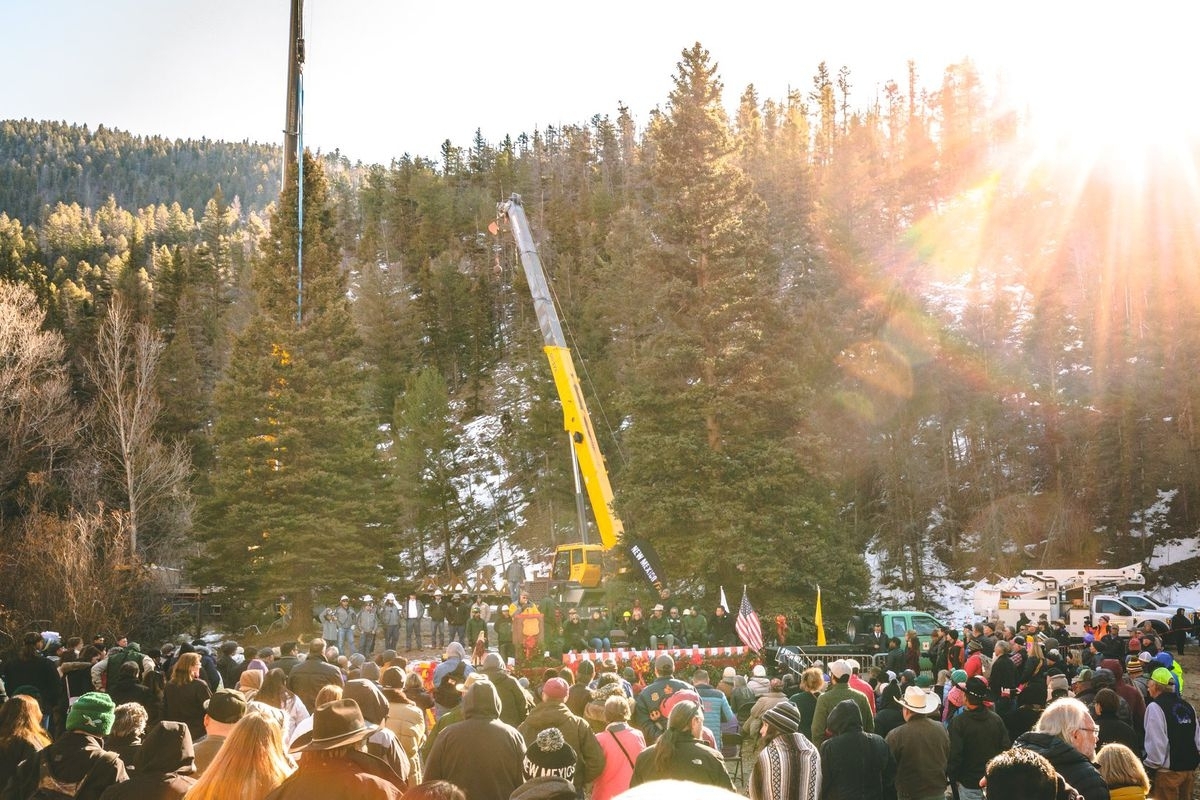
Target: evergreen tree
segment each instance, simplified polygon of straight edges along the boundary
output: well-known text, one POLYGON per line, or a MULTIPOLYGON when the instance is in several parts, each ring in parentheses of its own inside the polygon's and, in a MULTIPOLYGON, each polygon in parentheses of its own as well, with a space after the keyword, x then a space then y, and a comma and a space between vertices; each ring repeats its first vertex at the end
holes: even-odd
POLYGON ((698 44, 683 53, 666 113, 654 120, 648 135, 654 146, 655 231, 660 244, 625 270, 628 280, 642 291, 633 339, 626 342, 625 382, 631 423, 624 441, 630 467, 622 474, 618 507, 635 533, 653 540, 660 553, 671 553, 672 577, 694 576, 711 584, 750 581, 781 596, 808 595, 815 582, 814 564, 820 563, 823 585, 835 584, 844 598, 854 597, 865 585, 865 572, 857 554, 834 545, 840 531, 828 492, 805 470, 790 443, 797 432, 805 389, 785 355, 793 339, 778 299, 779 271, 767 245, 765 207, 737 162, 733 137, 721 103, 721 86, 707 52, 698 44))
POLYGON ((282 593, 306 598, 310 591, 357 591, 377 587, 382 580, 381 564, 390 560, 386 551, 389 529, 375 503, 381 472, 366 403, 366 381, 349 306, 323 168, 307 152, 304 157, 303 300, 297 298, 299 272, 296 176, 292 174, 274 215, 263 261, 256 266, 253 283, 259 311, 234 342, 228 374, 218 390, 213 493, 203 516, 204 557, 195 566, 207 583, 224 587, 234 611, 252 616, 267 609, 269 600, 282 593))

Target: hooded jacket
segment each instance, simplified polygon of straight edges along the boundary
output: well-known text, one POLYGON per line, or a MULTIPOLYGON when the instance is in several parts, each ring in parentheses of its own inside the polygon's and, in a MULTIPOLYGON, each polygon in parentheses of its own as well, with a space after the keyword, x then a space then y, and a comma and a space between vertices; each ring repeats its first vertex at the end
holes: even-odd
POLYGON ((148 731, 136 758, 132 775, 128 781, 110 786, 101 796, 103 800, 176 800, 183 797, 196 781, 192 738, 186 724, 172 721, 163 721, 148 731))
POLYGON ((97 800, 109 786, 128 780, 128 776, 124 764, 116 754, 105 751, 102 737, 80 731, 67 731, 33 757, 22 763, 8 785, 4 798, 28 798, 37 789, 42 766, 46 764, 50 778, 64 784, 75 784, 78 788, 75 795, 76 800, 97 800))
POLYGON ((499 701, 495 686, 489 681, 478 681, 468 689, 462 702, 463 720, 445 729, 437 738, 426 764, 423 777, 425 781, 445 780, 455 784, 472 800, 506 800, 524 781, 522 770, 525 742, 517 730, 501 721, 499 701))
POLYGON ((565 741, 577 754, 578 762, 575 774, 575 785, 580 789, 595 780, 604 769, 606 757, 597 740, 596 734, 586 720, 574 714, 560 701, 545 700, 536 706, 519 728, 520 733, 526 743, 532 742, 541 731, 553 727, 560 729, 565 741))
POLYGON ((1047 733, 1031 731, 1020 735, 1014 746, 1031 750, 1045 757, 1070 786, 1076 790, 1085 800, 1109 800, 1109 792, 1106 784, 1095 766, 1080 752, 1061 738, 1047 733))
POLYGON ((1127 705, 1129 710, 1129 719, 1121 718, 1132 727, 1139 737, 1144 735, 1144 721, 1146 710, 1145 699, 1139 689, 1126 679, 1124 664, 1120 659, 1103 659, 1101 663, 1101 668, 1112 672, 1115 681, 1111 687, 1127 705))
POLYGON ((385 725, 390 709, 390 705, 382 690, 373 682, 363 679, 354 679, 346 682, 343 698, 354 700, 359 706, 365 720, 372 724, 383 726, 367 740, 367 753, 380 759, 386 763, 405 785, 409 784, 410 773, 410 761, 395 733, 385 725))
POLYGON ((896 762, 889 747, 881 737, 863 731, 861 711, 858 703, 851 698, 836 704, 827 719, 826 726, 833 736, 820 745, 822 785, 821 800, 881 800, 890 793, 896 770, 896 762))

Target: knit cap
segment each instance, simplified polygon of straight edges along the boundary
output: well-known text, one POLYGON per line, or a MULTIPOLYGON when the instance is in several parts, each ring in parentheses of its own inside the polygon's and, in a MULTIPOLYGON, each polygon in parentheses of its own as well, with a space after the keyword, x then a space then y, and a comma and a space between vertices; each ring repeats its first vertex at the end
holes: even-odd
POLYGON ((79 697, 69 712, 66 721, 66 730, 78 730, 101 736, 107 736, 111 731, 115 718, 115 704, 107 694, 102 692, 90 692, 79 697))
POLYGON ((569 686, 563 678, 552 678, 543 685, 542 691, 543 696, 549 699, 562 701, 566 700, 569 693, 569 686))
POLYGON ((955 685, 958 686, 965 683, 968 676, 965 670, 959 669, 954 669, 950 675, 950 682, 955 685))
POLYGON ((523 773, 525 780, 543 776, 557 776, 569 781, 574 781, 577 759, 575 751, 567 744, 560 729, 552 727, 542 730, 527 747, 523 763, 523 773))
POLYGON ((1142 664, 1139 659, 1131 656, 1127 661, 1125 667, 1126 673, 1131 679, 1142 675, 1143 671, 1142 664))
POLYGON ((781 702, 767 710, 763 715, 763 721, 775 728, 788 733, 794 733, 798 731, 802 720, 801 715, 797 707, 790 702, 781 702))

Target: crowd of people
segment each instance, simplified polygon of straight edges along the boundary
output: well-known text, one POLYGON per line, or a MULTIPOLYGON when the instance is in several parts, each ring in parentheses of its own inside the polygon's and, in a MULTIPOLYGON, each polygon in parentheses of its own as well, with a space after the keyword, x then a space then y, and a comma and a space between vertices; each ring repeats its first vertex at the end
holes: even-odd
POLYGON ((609 651, 614 645, 641 650, 690 646, 735 646, 741 644, 727 609, 720 604, 707 614, 698 606, 668 602, 644 607, 636 599, 626 611, 614 612, 604 605, 581 613, 578 608, 564 606, 549 597, 533 603, 528 593, 517 588, 511 604, 501 603, 494 609, 483 596, 453 593, 448 599, 440 588, 424 601, 415 592, 400 600, 388 592, 378 606, 372 595, 364 595, 356 602, 343 594, 336 605, 324 607, 319 613, 323 637, 345 654, 375 655, 376 649, 399 649, 401 628, 404 633, 404 652, 441 648, 451 642, 459 642, 470 652, 477 644, 496 649, 506 659, 516 656, 513 619, 523 611, 534 610, 542 616, 541 645, 550 652, 609 651))
MULTIPOLYGON (((201 641, 146 649, 122 636, 111 647, 99 636, 86 646, 79 637, 51 642, 32 631, 0 671, 4 692, 0 713, 0 800, 162 798, 306 800, 310 798, 436 798, 486 800, 636 796, 644 784, 694 787, 686 797, 741 791, 765 800, 925 799, 999 797, 1147 798, 1191 800, 1200 751, 1196 710, 1182 698, 1183 667, 1151 628, 1123 638, 1099 626, 1077 647, 1055 639, 1053 626, 1008 627, 986 623, 937 632, 928 648, 886 639, 877 629, 872 656, 815 661, 798 673, 774 674, 759 662, 745 675, 733 666, 677 674, 674 658, 661 651, 641 673, 603 653, 533 675, 519 673, 498 647, 468 654, 469 627, 451 631, 438 659, 411 659, 390 646, 378 651, 355 622, 347 655, 325 638, 250 649, 230 640, 211 647, 201 641)), ((654 607, 650 619, 694 617, 654 607)), ((389 622, 382 630, 384 645, 400 643, 389 622)), ((493 622, 515 616, 504 606, 488 615, 493 622)), ((567 609, 564 627, 586 615, 567 609)), ((604 651, 586 636, 580 647, 604 651)), ((406 606, 389 595, 382 605, 406 606)))

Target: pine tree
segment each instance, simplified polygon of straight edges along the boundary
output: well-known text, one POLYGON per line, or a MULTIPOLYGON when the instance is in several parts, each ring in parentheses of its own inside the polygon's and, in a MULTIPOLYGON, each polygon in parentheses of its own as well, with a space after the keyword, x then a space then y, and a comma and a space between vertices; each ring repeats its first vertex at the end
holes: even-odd
POLYGON ((840 531, 828 492, 804 469, 793 446, 806 390, 786 355, 796 345, 779 299, 779 270, 768 246, 765 207, 738 163, 733 137, 721 103, 721 86, 707 52, 698 44, 683 54, 667 111, 651 123, 656 249, 634 251, 635 262, 622 271, 640 291, 624 346, 629 427, 624 440, 629 466, 619 480, 618 508, 634 533, 650 539, 661 553, 670 552, 672 577, 699 576, 709 584, 751 581, 782 596, 805 596, 815 584, 814 564, 821 563, 823 585, 835 584, 846 599, 865 586, 865 571, 856 554, 831 545, 840 531))
POLYGON ((223 586, 234 612, 254 616, 281 593, 306 598, 310 591, 358 591, 380 586, 389 530, 376 506, 381 471, 366 402, 366 380, 359 355, 360 346, 351 317, 323 169, 307 152, 304 157, 303 298, 298 299, 299 274, 296 176, 292 174, 274 215, 264 257, 252 276, 259 311, 235 341, 227 377, 218 389, 213 492, 203 518, 205 553, 196 570, 209 585, 223 586))

